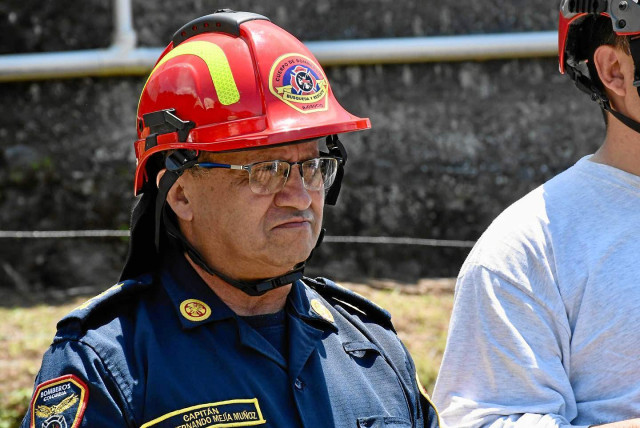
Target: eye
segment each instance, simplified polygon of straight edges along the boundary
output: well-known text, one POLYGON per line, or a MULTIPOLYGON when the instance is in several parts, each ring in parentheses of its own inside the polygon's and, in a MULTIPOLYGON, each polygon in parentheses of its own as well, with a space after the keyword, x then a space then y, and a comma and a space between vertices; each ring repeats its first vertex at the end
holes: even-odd
POLYGON ((250 172, 250 184, 254 193, 263 194, 269 194, 281 190, 285 183, 287 174, 290 166, 285 162, 275 160, 275 161, 262 162, 252 165, 250 172))

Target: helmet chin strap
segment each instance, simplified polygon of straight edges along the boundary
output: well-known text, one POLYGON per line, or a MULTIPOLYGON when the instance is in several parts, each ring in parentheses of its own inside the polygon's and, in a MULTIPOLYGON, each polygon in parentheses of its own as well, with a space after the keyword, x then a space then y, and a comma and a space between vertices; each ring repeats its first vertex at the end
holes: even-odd
MULTIPOLYGON (((631 129, 640 134, 640 123, 634 120, 623 114, 612 109, 608 100, 605 102, 601 102, 599 103, 602 108, 613 115, 617 119, 631 129)), ((639 97, 640 95, 640 87, 639 89, 639 97)))
MULTIPOLYGON (((594 85, 590 78, 586 76, 576 68, 568 67, 567 72, 574 81, 577 87, 584 92, 590 95, 592 100, 598 103, 602 109, 608 112, 622 123, 634 131, 640 134, 640 122, 637 121, 613 109, 607 96, 598 88, 594 85)), ((640 97, 640 37, 629 40, 631 55, 634 62, 634 80, 633 84, 636 88, 640 97)))
POLYGON ((260 296, 276 288, 295 282, 303 277, 306 260, 297 264, 292 270, 281 276, 253 281, 243 281, 234 279, 209 266, 198 251, 192 246, 179 230, 175 223, 166 210, 163 210, 163 220, 167 233, 188 255, 191 260, 209 274, 213 276, 217 276, 225 282, 237 288, 250 296, 260 296))
MULTIPOLYGON (((191 260, 209 274, 218 277, 224 281, 251 296, 260 296, 274 289, 302 279, 306 262, 313 256, 313 250, 307 259, 299 263, 290 271, 280 276, 252 281, 245 281, 233 279, 208 265, 202 256, 184 236, 177 226, 176 221, 165 208, 167 194, 180 176, 197 162, 197 151, 177 150, 167 157, 165 164, 166 170, 158 184, 158 193, 156 197, 155 214, 155 243, 156 251, 160 254, 161 225, 164 225, 167 235, 188 254, 191 260)), ((346 161, 346 152, 336 136, 327 137, 327 143, 330 153, 342 153, 346 161)), ((320 245, 324 237, 325 229, 322 228, 314 249, 320 245)), ((332 196, 333 204, 337 198, 337 191, 332 196)), ((342 162, 339 169, 342 173, 342 162)))

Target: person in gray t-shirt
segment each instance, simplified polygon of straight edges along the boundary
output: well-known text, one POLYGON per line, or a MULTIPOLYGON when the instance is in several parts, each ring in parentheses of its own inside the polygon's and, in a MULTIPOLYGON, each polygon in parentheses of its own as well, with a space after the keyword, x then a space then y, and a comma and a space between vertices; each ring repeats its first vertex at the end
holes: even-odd
POLYGON ((459 275, 448 341, 433 397, 445 427, 528 427, 591 426, 605 423, 607 427, 640 427, 640 397, 640 191, 640 94, 634 82, 640 81, 640 41, 630 35, 640 33, 640 5, 634 1, 586 2, 563 0, 560 12, 560 67, 602 107, 607 125, 606 139, 597 152, 578 161, 576 165, 522 198, 502 213, 485 232, 465 262, 459 275))

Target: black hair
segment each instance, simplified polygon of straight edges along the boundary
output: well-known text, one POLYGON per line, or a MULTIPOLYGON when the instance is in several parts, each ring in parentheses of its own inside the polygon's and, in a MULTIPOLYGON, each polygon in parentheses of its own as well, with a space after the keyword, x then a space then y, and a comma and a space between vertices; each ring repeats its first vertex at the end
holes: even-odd
MULTIPOLYGON (((567 62, 572 62, 577 65, 577 63, 584 62, 588 71, 588 75, 595 89, 603 94, 606 94, 605 88, 599 76, 595 65, 594 58, 595 51, 601 46, 606 45, 617 47, 630 54, 629 41, 628 36, 619 36, 613 30, 611 19, 607 16, 590 14, 582 18, 580 22, 572 26, 568 35, 566 52, 571 52, 571 58, 567 58, 567 62)), ((606 112, 603 110, 604 123, 607 124, 608 120, 606 112)))

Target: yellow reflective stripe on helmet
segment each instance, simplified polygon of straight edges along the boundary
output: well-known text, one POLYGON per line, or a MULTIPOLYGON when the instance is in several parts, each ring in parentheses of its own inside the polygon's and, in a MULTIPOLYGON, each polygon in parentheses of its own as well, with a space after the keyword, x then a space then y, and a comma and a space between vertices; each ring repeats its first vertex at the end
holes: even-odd
POLYGON ((172 50, 163 57, 153 69, 145 86, 155 71, 159 67, 167 61, 181 55, 194 55, 202 59, 206 64, 210 73, 218 98, 221 104, 226 105, 234 104, 240 100, 240 95, 225 53, 220 47, 213 43, 201 41, 181 43, 178 47, 172 50))

